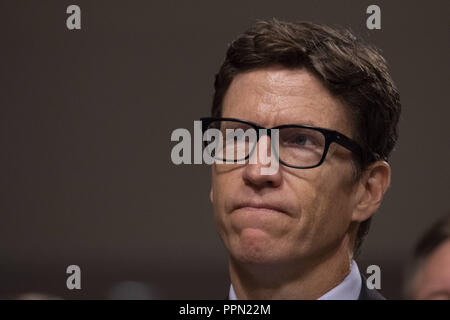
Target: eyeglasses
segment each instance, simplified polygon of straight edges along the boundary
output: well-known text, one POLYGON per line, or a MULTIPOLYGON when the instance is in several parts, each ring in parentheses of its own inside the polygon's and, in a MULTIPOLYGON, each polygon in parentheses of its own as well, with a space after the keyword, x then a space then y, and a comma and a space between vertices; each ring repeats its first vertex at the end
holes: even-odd
MULTIPOLYGON (((311 126, 290 124, 278 126, 271 128, 265 128, 251 122, 233 118, 216 118, 209 117, 205 118, 201 118, 203 137, 208 136, 209 129, 217 129, 225 139, 224 143, 212 155, 215 159, 227 162, 236 162, 246 160, 251 156, 261 136, 266 132, 268 136, 272 139, 272 129, 278 129, 278 150, 274 150, 280 163, 289 167, 301 169, 313 168, 321 165, 323 162, 329 149, 330 144, 334 142, 349 150, 362 159, 363 154, 362 149, 357 142, 334 130, 311 126), (249 131, 255 133, 255 138, 248 134, 249 131), (242 153, 237 152, 241 149, 242 153)), ((205 148, 208 144, 205 140, 205 148)), ((211 139, 207 137, 208 141, 211 139)))

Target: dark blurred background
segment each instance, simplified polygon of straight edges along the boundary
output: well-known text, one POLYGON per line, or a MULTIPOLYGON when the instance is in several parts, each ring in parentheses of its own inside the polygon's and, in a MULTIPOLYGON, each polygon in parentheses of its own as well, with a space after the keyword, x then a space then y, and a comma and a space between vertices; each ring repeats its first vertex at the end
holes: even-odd
POLYGON ((207 165, 173 165, 170 158, 172 131, 177 128, 193 129, 193 120, 208 115, 213 91, 213 77, 222 62, 227 44, 257 20, 275 17, 291 21, 305 20, 349 27, 357 34, 380 48, 389 62, 392 75, 400 91, 403 108, 399 142, 391 162, 393 170, 392 185, 373 223, 358 262, 362 273, 371 263, 381 266, 381 292, 388 298, 400 298, 404 266, 417 239, 436 219, 450 209, 449 90, 449 1, 443 1, 93 1, 12 1, 0 0, 0 118, 1 122, 0 183, 0 298, 14 298, 26 293, 37 292, 69 299, 102 299, 130 297, 196 299, 224 299, 228 293, 227 257, 214 225, 209 201, 210 169, 207 165), (66 267, 72 264, 80 265, 82 275, 82 290, 66 289, 66 267), (71 3, 81 6, 81 30, 69 31, 66 27, 66 9, 71 3), (368 30, 366 8, 373 3, 381 7, 381 30, 368 30))

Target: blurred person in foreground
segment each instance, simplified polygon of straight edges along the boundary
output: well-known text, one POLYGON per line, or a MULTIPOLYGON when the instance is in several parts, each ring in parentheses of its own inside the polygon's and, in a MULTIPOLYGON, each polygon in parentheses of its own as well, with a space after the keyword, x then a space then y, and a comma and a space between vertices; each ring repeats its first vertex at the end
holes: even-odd
POLYGON ((401 106, 398 92, 389 74, 386 62, 377 50, 356 38, 348 31, 308 22, 290 23, 273 19, 268 21, 259 21, 229 45, 224 61, 215 77, 212 117, 202 119, 203 130, 215 128, 224 132, 228 129, 279 128, 279 167, 275 174, 261 174, 265 165, 252 150, 264 140, 266 146, 272 145, 270 132, 246 148, 245 163, 215 163, 212 167, 212 185, 210 195, 218 231, 229 253, 229 272, 231 282, 228 299, 384 299, 377 291, 368 289, 354 259, 368 230, 372 216, 379 207, 390 184, 391 170, 388 159, 398 138, 397 129, 401 106), (253 157, 258 159, 253 163, 246 161, 253 157))
POLYGON ((408 265, 407 269, 405 287, 405 299, 430 300, 450 300, 450 214, 448 214, 437 221, 422 237, 416 246, 411 261, 408 265))

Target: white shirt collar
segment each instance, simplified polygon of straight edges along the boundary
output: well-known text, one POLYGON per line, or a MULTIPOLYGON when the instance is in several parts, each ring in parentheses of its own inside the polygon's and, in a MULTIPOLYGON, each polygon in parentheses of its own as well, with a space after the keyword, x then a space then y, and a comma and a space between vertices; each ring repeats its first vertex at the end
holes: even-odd
MULTIPOLYGON (((362 283, 362 281, 357 264, 353 259, 350 268, 350 272, 344 280, 338 285, 317 299, 320 300, 357 300, 360 294, 362 283)), ((229 300, 238 300, 232 284, 231 283, 229 293, 229 300)))

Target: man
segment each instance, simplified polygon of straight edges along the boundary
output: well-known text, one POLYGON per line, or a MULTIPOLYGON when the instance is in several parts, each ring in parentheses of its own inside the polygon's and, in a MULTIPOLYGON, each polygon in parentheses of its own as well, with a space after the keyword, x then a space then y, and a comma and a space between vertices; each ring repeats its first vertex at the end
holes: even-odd
POLYGON ((431 300, 450 300, 450 214, 447 214, 433 225, 424 235, 418 243, 415 249, 413 257, 408 269, 407 276, 407 281, 405 287, 405 297, 408 299, 431 300))
MULTIPOLYGON (((275 174, 263 174, 262 170, 266 165, 253 150, 255 146, 246 146, 246 163, 215 163, 212 168, 212 184, 210 196, 219 233, 229 253, 230 299, 383 299, 376 291, 368 290, 353 259, 368 229, 371 217, 378 208, 390 183, 391 170, 387 160, 397 140, 397 125, 400 113, 399 95, 388 73, 385 60, 373 49, 359 41, 349 33, 313 23, 288 23, 273 19, 269 21, 260 21, 230 44, 224 61, 216 77, 212 113, 213 118, 203 119, 203 128, 279 128, 279 150, 271 151, 278 154, 280 165, 275 174)), ((268 134, 256 141, 259 149, 263 141, 271 143, 272 136, 268 134)))

